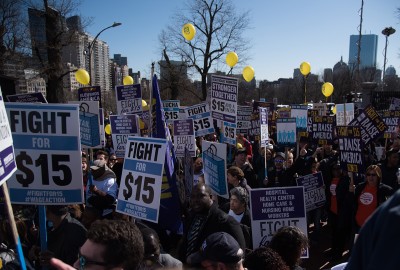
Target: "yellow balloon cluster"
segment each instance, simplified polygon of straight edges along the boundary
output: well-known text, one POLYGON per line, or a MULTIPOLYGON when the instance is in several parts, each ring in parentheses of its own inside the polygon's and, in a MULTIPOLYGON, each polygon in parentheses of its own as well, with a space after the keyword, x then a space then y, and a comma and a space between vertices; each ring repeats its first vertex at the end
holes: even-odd
POLYGON ((77 81, 81 84, 85 85, 89 84, 90 80, 90 77, 88 73, 85 69, 78 69, 75 73, 75 77, 77 81))
POLYGON ((111 134, 111 125, 109 124, 107 124, 104 128, 106 134, 109 135, 111 134))
POLYGON ((238 60, 238 55, 234 52, 229 52, 226 56, 226 62, 229 67, 232 68, 237 64, 238 60))
POLYGON ((146 107, 147 106, 147 102, 146 101, 142 99, 142 108, 146 107))
POLYGON ((252 80, 254 77, 255 73, 253 67, 249 66, 246 66, 243 70, 242 74, 244 79, 248 82, 252 81, 252 80))
POLYGON ((302 62, 300 66, 300 71, 303 76, 306 76, 310 73, 311 69, 310 63, 306 62, 302 62))
POLYGON ((184 25, 182 29, 182 34, 185 39, 189 41, 191 41, 194 37, 196 33, 196 29, 195 28, 192 24, 188 23, 184 25))
POLYGON ((334 88, 332 84, 328 82, 327 82, 322 85, 322 94, 326 97, 327 97, 331 96, 334 90, 334 88))
POLYGON ((125 76, 123 79, 123 85, 130 85, 134 84, 134 80, 133 79, 131 76, 125 76))

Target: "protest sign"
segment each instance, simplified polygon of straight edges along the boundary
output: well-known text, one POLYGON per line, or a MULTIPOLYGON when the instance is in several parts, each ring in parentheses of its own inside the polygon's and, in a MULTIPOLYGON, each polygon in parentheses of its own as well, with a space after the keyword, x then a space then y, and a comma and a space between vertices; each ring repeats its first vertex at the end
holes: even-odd
POLYGON ((185 108, 185 113, 187 117, 188 118, 193 119, 195 135, 196 137, 214 133, 215 132, 211 115, 209 104, 205 103, 195 105, 185 108))
POLYGON ((400 110, 400 98, 395 98, 394 96, 391 100, 390 107, 389 105, 389 110, 400 110))
POLYGON ((361 128, 361 134, 364 145, 366 145, 373 140, 378 137, 382 135, 387 128, 386 124, 375 110, 372 105, 369 105, 361 111, 358 117, 352 120, 349 125, 352 126, 356 126, 361 128))
POLYGON ((202 140, 202 153, 204 168, 204 175, 205 183, 216 193, 222 197, 229 199, 229 194, 227 186, 226 175, 226 161, 227 153, 226 144, 222 143, 209 142, 202 140))
POLYGON ((349 125, 349 124, 354 118, 354 113, 355 109, 354 107, 354 103, 347 103, 343 104, 336 104, 336 122, 337 126, 344 126, 349 125))
POLYGON ((307 131, 307 127, 308 107, 307 105, 291 105, 291 115, 290 117, 296 118, 296 124, 297 132, 305 132, 307 131))
POLYGON ((296 145, 296 118, 278 118, 277 121, 277 142, 279 146, 286 147, 295 147, 296 145))
POLYGON ((102 103, 101 90, 100 86, 90 86, 86 87, 80 88, 78 90, 78 100, 81 101, 97 101, 99 102, 99 106, 102 107, 102 103))
POLYGON ((128 136, 139 136, 140 134, 139 129, 138 116, 133 114, 126 114, 124 115, 110 115, 109 117, 111 128, 112 139, 115 152, 115 155, 120 158, 123 158, 125 155, 125 149, 128 136))
POLYGON ((7 103, 6 108, 14 141, 17 170, 7 183, 9 187, 12 202, 18 204, 41 204, 46 205, 83 203, 83 192, 81 162, 81 150, 79 124, 79 106, 71 104, 39 104, 17 103, 7 103))
POLYGON ((8 95, 7 98, 9 102, 13 102, 32 103, 47 103, 47 101, 46 99, 41 92, 37 92, 33 93, 21 94, 12 95, 8 95))
POLYGON ((125 214, 141 219, 156 223, 158 222, 161 193, 161 188, 163 180, 163 168, 165 159, 167 139, 131 137, 128 137, 127 142, 122 174, 117 203, 116 211, 125 214))
POLYGON ((313 110, 317 110, 320 117, 321 116, 326 116, 327 112, 327 104, 325 103, 313 103, 313 110))
POLYGON ((304 191, 305 203, 307 212, 318 208, 324 206, 326 200, 325 191, 325 187, 321 171, 316 173, 303 176, 297 178, 296 181, 298 186, 304 186, 304 191))
POLYGON ((99 105, 98 101, 83 101, 79 102, 75 101, 69 101, 70 104, 79 104, 80 129, 81 137, 81 141, 82 147, 93 148, 101 148, 100 132, 99 111, 99 105))
POLYGON ((223 122, 223 123, 221 135, 221 142, 230 144, 231 145, 236 146, 236 123, 232 123, 224 121, 223 122))
POLYGON ((116 91, 117 111, 118 116, 125 113, 128 114, 142 113, 142 93, 140 84, 135 84, 133 85, 123 85, 115 87, 116 91))
POLYGON ((178 100, 164 100, 163 102, 162 100, 164 110, 165 120, 167 123, 171 123, 179 118, 180 106, 180 101, 178 100))
POLYGON ((334 116, 313 116, 312 119, 312 134, 311 139, 319 145, 333 144, 334 129, 335 123, 334 124, 335 118, 334 116))
POLYGON ((173 123, 173 132, 174 144, 177 158, 178 157, 184 157, 185 152, 185 148, 187 148, 190 153, 192 157, 196 156, 196 143, 194 134, 193 119, 187 119, 185 120, 175 120, 173 123))
POLYGON ((227 77, 212 75, 211 78, 211 114, 213 119, 224 121, 236 124, 237 106, 238 82, 238 78, 227 77))
POLYGON ((8 120, 3 98, 2 93, 0 87, 0 185, 2 185, 5 181, 11 177, 11 176, 17 169, 15 161, 15 156, 13 144, 13 140, 9 122, 8 120))
POLYGON ((356 126, 337 126, 337 135, 339 142, 340 157, 341 165, 342 169, 349 172, 353 172, 358 173, 363 172, 363 158, 364 160, 363 150, 364 146, 361 133, 361 128, 356 126))
POLYGON ((388 128, 385 130, 384 134, 384 138, 393 139, 395 139, 398 135, 400 131, 400 110, 394 110, 390 111, 386 111, 382 113, 382 118, 388 128))
POLYGON ((260 124, 260 139, 261 147, 264 147, 269 144, 268 124, 268 109, 266 108, 261 107, 259 108, 260 124))
POLYGON ((278 229, 285 226, 293 226, 297 227, 307 236, 307 224, 304 197, 304 187, 287 187, 285 188, 272 188, 252 189, 250 192, 250 206, 252 221, 251 220, 252 233, 253 249, 257 248, 261 246, 267 246, 271 239, 278 229))
POLYGON ((310 137, 311 138, 312 129, 313 123, 313 118, 314 116, 318 116, 319 114, 317 110, 308 110, 307 127, 307 132, 306 137, 310 137))
POLYGON ((268 109, 268 125, 270 126, 275 122, 274 113, 274 104, 272 103, 256 101, 253 101, 253 109, 251 117, 251 127, 249 130, 249 135, 254 136, 256 136, 256 139, 259 140, 260 133, 259 108, 259 107, 263 107, 268 109))
POLYGON ((251 119, 252 107, 250 106, 242 106, 238 105, 237 110, 237 133, 239 134, 243 134, 247 135, 248 133, 248 131, 251 127, 251 119))

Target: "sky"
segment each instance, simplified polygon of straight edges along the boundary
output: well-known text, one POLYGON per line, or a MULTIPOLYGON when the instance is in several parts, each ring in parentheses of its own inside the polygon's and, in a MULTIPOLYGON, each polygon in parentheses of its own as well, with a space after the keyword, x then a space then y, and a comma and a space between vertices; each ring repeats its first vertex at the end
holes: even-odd
MULTIPOLYGON (((250 20, 249 29, 243 32, 243 36, 247 39, 251 47, 248 53, 249 58, 246 63, 239 61, 241 67, 234 68, 233 73, 240 74, 243 67, 249 65, 255 69, 255 79, 272 81, 282 78, 293 78, 293 70, 305 61, 310 63, 312 74, 322 74, 325 68, 332 68, 343 56, 343 61, 347 63, 349 56, 349 45, 350 35, 358 35, 358 26, 360 22, 359 12, 361 7, 361 1, 351 0, 305 0, 301 1, 289 0, 232 0, 237 12, 250 11, 250 20)), ((142 77, 150 77, 151 63, 161 61, 161 55, 158 37, 162 30, 172 23, 172 17, 178 11, 182 10, 184 0, 82 0, 82 4, 79 8, 77 15, 93 19, 91 24, 86 28, 86 32, 93 36, 106 27, 111 25, 115 22, 121 22, 121 26, 104 31, 99 37, 109 45, 111 59, 115 53, 128 57, 128 65, 135 72, 140 71, 142 77)), ((384 52, 386 37, 380 32, 387 27, 395 27, 396 33, 388 37, 387 58, 386 67, 393 65, 400 76, 400 16, 397 10, 400 6, 400 2, 396 0, 364 0, 362 34, 378 34, 377 68, 383 69, 384 61, 384 52)), ((218 67, 224 71, 228 71, 228 66, 221 63, 218 67)))

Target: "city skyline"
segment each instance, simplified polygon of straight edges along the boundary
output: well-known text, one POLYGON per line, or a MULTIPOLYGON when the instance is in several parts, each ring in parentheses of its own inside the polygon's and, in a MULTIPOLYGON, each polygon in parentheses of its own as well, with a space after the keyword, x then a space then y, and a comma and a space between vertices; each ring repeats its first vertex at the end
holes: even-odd
MULTIPOLYGON (((358 13, 361 7, 361 2, 340 0, 331 2, 311 0, 306 3, 301 3, 285 0, 274 3, 267 1, 256 0, 249 2, 233 1, 237 11, 250 10, 251 20, 250 29, 243 33, 244 37, 248 38, 252 47, 248 54, 252 59, 245 63, 239 63, 242 68, 234 68, 233 73, 240 74, 243 66, 250 65, 255 69, 255 76, 257 80, 265 79, 272 81, 281 78, 293 78, 293 70, 299 67, 301 62, 306 61, 311 64, 311 72, 318 75, 323 74, 324 68, 332 68, 343 56, 343 61, 348 63, 350 35, 358 35, 358 27, 360 20, 358 13)), ((101 34, 100 39, 106 42, 110 47, 110 57, 114 54, 120 54, 128 58, 128 65, 135 72, 140 71, 142 76, 149 78, 150 74, 151 63, 161 61, 161 52, 159 48, 158 35, 168 24, 172 23, 171 18, 178 9, 182 8, 182 1, 164 1, 160 0, 146 1, 121 1, 118 6, 113 3, 105 3, 101 5, 94 5, 93 0, 83 1, 79 15, 86 17, 93 17, 92 24, 85 29, 89 34, 94 35, 115 21, 123 24, 117 28, 110 29, 101 34)), ((398 31, 389 37, 386 67, 393 66, 398 74, 400 69, 400 26, 400 20, 396 11, 400 6, 395 0, 388 0, 384 2, 377 0, 371 0, 364 3, 362 34, 378 34, 377 63, 377 68, 382 69, 384 64, 383 55, 385 44, 385 36, 380 32, 385 28, 391 26, 398 31)), ((213 66, 211 72, 216 70, 229 71, 224 59, 217 65, 213 66)))

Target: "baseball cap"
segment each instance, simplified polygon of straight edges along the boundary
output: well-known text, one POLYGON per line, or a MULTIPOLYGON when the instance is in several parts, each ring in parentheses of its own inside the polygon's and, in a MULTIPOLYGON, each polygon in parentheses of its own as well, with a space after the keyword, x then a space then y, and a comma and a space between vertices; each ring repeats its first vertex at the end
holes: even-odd
POLYGON ((106 161, 104 160, 95 160, 94 162, 93 160, 93 165, 91 166, 90 167, 91 170, 96 170, 100 168, 102 168, 106 165, 106 161))
POLYGON ((282 152, 277 152, 275 156, 276 157, 280 157, 284 159, 285 160, 286 159, 286 155, 282 152))
POLYGON ((240 148, 239 147, 236 151, 236 155, 244 153, 246 154, 247 153, 247 149, 244 147, 240 148))
POLYGON ((208 236, 204 242, 202 243, 201 250, 189 256, 188 262, 192 264, 200 264, 203 260, 208 260, 230 264, 231 263, 236 263, 243 259, 244 255, 243 251, 240 247, 237 241, 229 234, 225 232, 217 232, 208 236))

